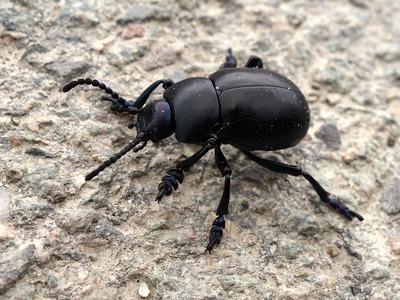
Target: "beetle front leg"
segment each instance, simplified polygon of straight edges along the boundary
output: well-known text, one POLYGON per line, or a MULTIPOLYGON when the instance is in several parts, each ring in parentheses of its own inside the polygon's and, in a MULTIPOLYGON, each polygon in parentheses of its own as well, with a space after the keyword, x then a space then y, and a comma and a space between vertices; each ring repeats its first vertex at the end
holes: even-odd
POLYGON ((217 137, 215 135, 211 135, 202 149, 201 149, 194 154, 183 161, 179 162, 176 167, 168 171, 166 175, 162 178, 162 182, 158 186, 159 191, 156 197, 156 201, 160 202, 163 196, 169 196, 172 192, 172 191, 177 189, 179 184, 183 182, 184 176, 183 171, 188 171, 200 158, 204 156, 207 152, 215 147, 217 141, 217 137))

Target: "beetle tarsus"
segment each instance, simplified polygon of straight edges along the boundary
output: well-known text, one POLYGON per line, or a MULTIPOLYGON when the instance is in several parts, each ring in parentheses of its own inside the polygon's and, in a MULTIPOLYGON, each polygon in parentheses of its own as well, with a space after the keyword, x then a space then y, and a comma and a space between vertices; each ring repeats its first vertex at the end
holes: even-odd
POLYGON ((363 221, 364 219, 361 215, 356 212, 355 212, 350 209, 345 205, 338 200, 334 195, 330 194, 329 194, 327 198, 327 202, 329 206, 336 210, 337 212, 345 217, 351 221, 355 216, 359 221, 363 221))
POLYGON ((221 65, 219 69, 230 68, 235 68, 237 65, 237 60, 235 56, 234 56, 231 48, 228 48, 227 53, 226 59, 224 63, 221 65))
POLYGON ((223 234, 223 230, 225 227, 225 223, 224 216, 220 215, 213 221, 209 236, 209 242, 205 250, 211 253, 212 249, 220 243, 222 239, 223 234))
POLYGON ((172 191, 177 189, 180 183, 181 184, 182 183, 184 178, 184 174, 182 170, 177 168, 175 168, 168 171, 167 170, 167 175, 166 175, 162 178, 162 182, 158 185, 158 189, 159 191, 157 195, 155 200, 159 202, 160 202, 164 195, 165 196, 169 196, 172 192, 172 191))

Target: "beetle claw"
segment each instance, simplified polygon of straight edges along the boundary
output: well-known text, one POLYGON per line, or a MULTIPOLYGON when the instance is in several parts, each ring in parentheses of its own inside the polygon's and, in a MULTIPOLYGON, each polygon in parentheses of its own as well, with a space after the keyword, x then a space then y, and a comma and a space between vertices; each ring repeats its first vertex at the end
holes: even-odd
POLYGON ((206 253, 208 251, 210 255, 211 253, 211 252, 214 247, 215 246, 219 243, 218 242, 214 240, 212 241, 210 241, 207 246, 205 250, 206 253))
POLYGON ((210 240, 207 246, 205 251, 207 252, 208 251, 210 255, 214 247, 220 243, 222 236, 222 234, 219 238, 219 236, 210 236, 210 240))
POLYGON ((165 189, 160 189, 155 199, 155 202, 156 200, 159 204, 164 195, 166 191, 165 189))

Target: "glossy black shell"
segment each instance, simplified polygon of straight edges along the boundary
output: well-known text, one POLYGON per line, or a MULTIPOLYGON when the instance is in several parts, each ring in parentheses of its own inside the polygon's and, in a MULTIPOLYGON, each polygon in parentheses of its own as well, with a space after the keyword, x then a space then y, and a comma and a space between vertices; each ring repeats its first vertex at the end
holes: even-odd
POLYGON ((310 118, 309 108, 304 96, 295 84, 288 79, 274 72, 264 69, 236 68, 219 70, 207 78, 190 78, 177 83, 165 91, 164 96, 172 105, 175 119, 175 133, 178 141, 189 143, 198 143, 203 141, 209 133, 217 133, 223 143, 230 144, 245 150, 277 150, 292 147, 299 143, 308 131, 310 118))
POLYGON ((219 126, 220 106, 216 92, 212 83, 208 78, 198 77, 186 79, 176 83, 165 90, 163 97, 172 105, 173 117, 175 121, 175 136, 178 141, 186 143, 200 143, 205 141, 210 133, 215 133, 219 126))

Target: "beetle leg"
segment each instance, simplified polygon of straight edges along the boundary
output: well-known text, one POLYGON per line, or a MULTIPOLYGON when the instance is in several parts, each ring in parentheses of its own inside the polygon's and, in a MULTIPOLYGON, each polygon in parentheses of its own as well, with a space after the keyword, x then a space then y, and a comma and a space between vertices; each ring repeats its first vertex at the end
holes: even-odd
POLYGON ((223 234, 223 229, 225 228, 225 224, 224 215, 230 213, 228 209, 230 196, 230 179, 232 171, 227 161, 220 148, 220 144, 217 144, 215 148, 215 161, 218 168, 221 174, 225 178, 224 189, 221 199, 216 212, 217 218, 213 221, 209 236, 209 242, 205 250, 210 253, 214 246, 218 245, 221 241, 223 234))
POLYGON ((262 69, 263 67, 263 62, 261 58, 257 56, 252 56, 254 55, 250 56, 247 62, 244 66, 246 68, 258 68, 262 69))
POLYGON ((235 68, 237 65, 237 61, 233 53, 231 48, 228 48, 227 53, 226 60, 219 68, 219 69, 230 68, 235 68))
POLYGON ((276 161, 264 159, 258 157, 248 151, 243 151, 247 157, 264 167, 274 172, 296 176, 303 176, 312 186, 320 198, 323 202, 328 204, 329 206, 348 219, 351 220, 355 217, 361 221, 363 221, 363 217, 359 214, 353 211, 346 206, 342 203, 334 196, 328 192, 308 173, 304 171, 299 167, 294 165, 289 165, 276 161))
POLYGON ((172 191, 177 189, 179 184, 177 183, 183 183, 184 175, 183 171, 187 171, 202 157, 210 150, 215 147, 217 140, 216 136, 212 135, 209 138, 203 148, 198 151, 194 154, 186 159, 178 163, 176 167, 168 171, 166 175, 162 178, 162 182, 158 186, 159 191, 156 197, 156 201, 160 202, 163 196, 169 196, 172 192, 172 191))
POLYGON ((228 164, 226 159, 220 148, 220 144, 217 144, 215 148, 215 162, 221 174, 225 179, 224 189, 223 194, 221 200, 217 209, 217 215, 224 215, 229 213, 228 206, 229 206, 230 192, 230 179, 232 172, 231 168, 228 164))

